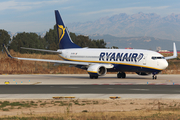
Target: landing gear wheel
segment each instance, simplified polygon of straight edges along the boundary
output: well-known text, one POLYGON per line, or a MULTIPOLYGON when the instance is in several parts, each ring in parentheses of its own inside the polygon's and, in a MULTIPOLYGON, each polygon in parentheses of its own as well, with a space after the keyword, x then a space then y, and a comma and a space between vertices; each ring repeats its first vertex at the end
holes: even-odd
POLYGON ((98 75, 90 75, 90 79, 98 79, 98 75))
POLYGON ((122 73, 118 72, 117 77, 118 78, 126 78, 126 75, 123 71, 122 73))
POLYGON ((154 75, 153 74, 152 79, 157 79, 157 77, 158 76, 154 75))
POLYGON ((95 79, 98 79, 98 76, 94 76, 95 79))
POLYGON ((121 78, 122 77, 120 72, 118 72, 117 77, 117 78, 121 78))
POLYGON ((126 78, 126 74, 123 72, 124 73, 120 73, 122 74, 122 78, 126 78))
POLYGON ((93 75, 90 75, 90 79, 93 79, 93 75))

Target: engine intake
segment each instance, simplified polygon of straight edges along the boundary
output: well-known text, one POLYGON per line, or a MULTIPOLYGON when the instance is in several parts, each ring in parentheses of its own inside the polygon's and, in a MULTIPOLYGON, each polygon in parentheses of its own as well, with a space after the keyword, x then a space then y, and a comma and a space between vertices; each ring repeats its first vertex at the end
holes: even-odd
POLYGON ((107 71, 106 67, 102 65, 98 64, 93 65, 89 66, 87 70, 89 74, 97 74, 99 76, 105 75, 107 71))

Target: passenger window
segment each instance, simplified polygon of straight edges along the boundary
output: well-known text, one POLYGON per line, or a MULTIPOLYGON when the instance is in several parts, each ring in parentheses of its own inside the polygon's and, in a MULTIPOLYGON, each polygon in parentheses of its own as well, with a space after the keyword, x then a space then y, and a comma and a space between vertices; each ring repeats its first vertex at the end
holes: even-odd
POLYGON ((153 60, 156 60, 158 58, 156 57, 152 57, 153 60))
POLYGON ((165 57, 152 57, 153 60, 160 59, 165 59, 165 57))

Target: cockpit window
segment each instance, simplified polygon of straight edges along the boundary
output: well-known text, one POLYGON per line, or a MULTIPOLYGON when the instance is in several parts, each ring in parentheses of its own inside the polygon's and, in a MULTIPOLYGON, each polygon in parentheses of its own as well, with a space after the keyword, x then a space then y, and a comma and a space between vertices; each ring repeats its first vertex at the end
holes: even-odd
POLYGON ((152 57, 153 60, 160 59, 166 59, 163 57, 152 57))

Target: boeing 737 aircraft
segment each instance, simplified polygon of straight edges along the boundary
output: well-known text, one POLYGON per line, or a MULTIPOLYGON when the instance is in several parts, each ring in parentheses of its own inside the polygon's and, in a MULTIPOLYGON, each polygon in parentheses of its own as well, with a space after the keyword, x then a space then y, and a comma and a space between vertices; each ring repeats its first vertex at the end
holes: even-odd
POLYGON ((126 76, 125 72, 135 72, 139 75, 147 75, 152 74, 152 79, 157 79, 156 73, 157 74, 168 67, 168 64, 167 59, 172 59, 177 57, 177 52, 176 47, 174 42, 173 45, 173 56, 167 57, 165 57, 157 52, 148 50, 138 49, 102 49, 86 48, 82 48, 75 44, 71 39, 68 33, 60 15, 58 11, 59 10, 55 10, 55 14, 57 29, 58 35, 59 49, 56 51, 50 50, 46 50, 31 48, 22 48, 25 49, 34 50, 47 52, 56 53, 65 61, 59 60, 52 60, 42 59, 26 58, 12 57, 7 49, 5 45, 3 45, 9 57, 20 60, 40 61, 45 62, 50 62, 58 64, 69 64, 81 69, 86 69, 89 74, 91 79, 95 78, 96 79, 100 76, 104 75, 108 72, 118 72, 117 74, 117 78, 126 78, 126 76))

